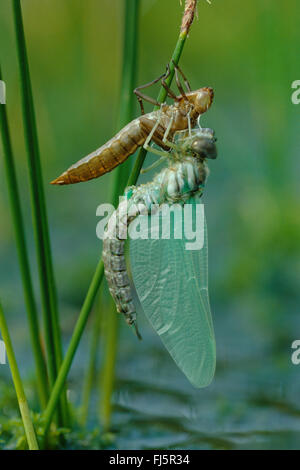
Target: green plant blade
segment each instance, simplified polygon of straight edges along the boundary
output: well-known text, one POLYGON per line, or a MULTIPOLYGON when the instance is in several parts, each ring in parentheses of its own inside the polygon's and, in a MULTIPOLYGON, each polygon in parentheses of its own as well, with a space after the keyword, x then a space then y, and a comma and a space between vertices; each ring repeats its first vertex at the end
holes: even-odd
POLYGON ((5 316, 0 302, 0 332, 4 341, 7 355, 11 371, 13 381, 16 393, 20 411, 21 417, 22 419, 26 437, 28 444, 29 450, 37 450, 39 449, 34 427, 31 418, 31 414, 26 397, 21 377, 17 363, 12 343, 5 316))
MULTIPOLYGON (((194 386, 199 388, 209 385, 214 375, 216 359, 216 349, 208 293, 208 254, 206 222, 203 214, 200 230, 203 235, 203 245, 201 249, 193 250, 186 249, 187 243, 191 243, 191 239, 186 237, 183 230, 182 240, 175 238, 180 222, 179 212, 182 208, 178 207, 174 211, 174 218, 170 223, 170 239, 150 239, 150 216, 141 216, 148 219, 149 228, 145 228, 148 239, 138 239, 130 241, 130 254, 131 266, 134 284, 143 310, 154 329, 160 337, 163 343, 178 366, 194 386)), ((191 198, 190 203, 193 207, 193 224, 195 227, 196 207, 196 200, 191 198)), ((181 213, 183 225, 186 226, 188 214, 181 213)), ((147 225, 137 219, 141 227, 147 225)))
MULTIPOLYGON (((9 196, 11 215, 14 227, 16 244, 23 286, 24 296, 28 319, 30 336, 36 368, 38 392, 42 409, 46 407, 48 396, 48 382, 46 366, 41 342, 39 322, 30 269, 28 252, 27 248, 21 202, 13 152, 6 109, 6 105, 0 105, 0 130, 3 146, 3 157, 9 196)), ((0 65, 0 80, 2 80, 1 67, 0 65)))
MULTIPOLYGON (((20 73, 20 86, 22 102, 25 144, 27 148, 27 155, 29 174, 33 226, 37 258, 43 312, 45 343, 47 354, 47 363, 50 388, 52 388, 56 379, 58 369, 62 361, 62 349, 61 336, 58 317, 56 291, 53 268, 47 212, 43 183, 41 163, 35 114, 31 81, 23 21, 21 4, 20 0, 12 0, 12 7, 15 29, 17 50, 20 73)), ((64 393, 61 398, 61 403, 58 411, 60 424, 67 424, 68 414, 66 394, 64 393)))

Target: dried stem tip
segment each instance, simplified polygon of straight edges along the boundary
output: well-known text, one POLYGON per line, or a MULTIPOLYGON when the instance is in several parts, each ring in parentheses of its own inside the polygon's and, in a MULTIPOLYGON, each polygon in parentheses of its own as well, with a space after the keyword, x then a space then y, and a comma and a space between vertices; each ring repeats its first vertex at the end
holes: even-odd
POLYGON ((185 3, 185 8, 181 26, 181 32, 184 33, 188 33, 190 28, 193 21, 196 10, 197 4, 197 0, 186 0, 185 3))

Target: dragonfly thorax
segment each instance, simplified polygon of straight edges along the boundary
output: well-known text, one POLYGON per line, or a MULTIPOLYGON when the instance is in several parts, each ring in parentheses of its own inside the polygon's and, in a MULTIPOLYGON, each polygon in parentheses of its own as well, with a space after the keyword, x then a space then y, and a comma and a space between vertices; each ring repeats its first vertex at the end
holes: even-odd
POLYGON ((186 94, 186 97, 191 105, 192 109, 190 115, 192 122, 200 115, 206 112, 212 104, 214 93, 213 89, 209 87, 204 87, 186 94))

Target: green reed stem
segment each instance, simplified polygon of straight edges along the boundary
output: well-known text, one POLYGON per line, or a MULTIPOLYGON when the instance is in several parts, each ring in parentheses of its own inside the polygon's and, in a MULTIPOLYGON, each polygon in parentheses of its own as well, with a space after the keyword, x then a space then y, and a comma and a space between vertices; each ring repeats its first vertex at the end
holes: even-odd
MULTIPOLYGON (((178 65, 183 49, 187 36, 187 32, 181 32, 178 39, 176 46, 169 64, 170 70, 170 74, 166 81, 167 85, 170 86, 172 82, 174 77, 175 69, 174 64, 178 65)), ((127 186, 135 185, 138 178, 147 154, 147 150, 142 147, 139 152, 132 171, 128 180, 127 186)), ((165 88, 161 87, 157 100, 158 102, 163 103, 167 96, 167 92, 165 88)), ((154 110, 158 108, 155 106, 154 110)))
MULTIPOLYGON (((58 371, 63 359, 62 343, 61 338, 61 333, 59 325, 59 321, 57 295, 52 258, 50 239, 47 217, 46 202, 42 183, 40 194, 42 205, 45 209, 45 216, 43 219, 43 224, 45 240, 45 249, 47 253, 47 257, 48 265, 47 263, 48 273, 49 290, 51 297, 51 305, 53 333, 55 353, 56 369, 58 371)), ((67 399, 66 388, 60 396, 60 407, 59 409, 60 423, 66 426, 70 426, 70 416, 67 399)), ((35 131, 34 138, 35 136, 35 148, 39 151, 37 132, 37 127, 35 119, 34 107, 32 115, 33 123, 33 128, 35 131)), ((40 173, 39 181, 43 182, 41 167, 41 164, 36 167, 40 173)), ((31 101, 33 106, 33 97, 31 92, 31 101)))
MULTIPOLYGON (((49 376, 50 386, 53 386, 56 378, 57 372, 62 360, 62 350, 60 332, 58 322, 57 303, 53 269, 47 215, 44 191, 36 124, 32 92, 22 15, 20 0, 12 0, 13 11, 15 26, 18 57, 20 70, 24 128, 27 151, 30 182, 31 201, 33 218, 33 225, 35 237, 40 283, 42 304, 43 308, 44 330, 47 354, 47 363, 49 376)), ((65 398, 61 403, 59 410, 60 415, 67 416, 66 403, 65 398)))
POLYGON ((5 344, 7 356, 11 371, 13 381, 16 393, 20 411, 28 444, 29 450, 39 450, 35 432, 33 424, 31 419, 30 412, 19 371, 16 360, 4 313, 0 302, 0 329, 3 340, 5 344))
MULTIPOLYGON (((38 317, 31 276, 26 241, 24 225, 15 166, 6 110, 6 105, 0 105, 0 129, 2 137, 4 156, 4 162, 9 195, 10 204, 18 256, 21 274, 25 301, 29 325, 31 341, 35 363, 39 398, 42 409, 46 407, 48 396, 48 389, 47 372, 41 342, 38 317)), ((0 66, 0 80, 2 79, 1 68, 0 66)))
POLYGON ((43 427, 44 435, 48 430, 54 413, 56 409, 59 398, 62 391, 75 354, 86 324, 90 312, 98 290, 103 280, 104 270, 103 262, 101 260, 98 264, 90 285, 74 330, 71 340, 59 371, 57 379, 51 393, 47 407, 43 414, 43 427))
MULTIPOLYGON (((72 361, 79 343, 85 327, 98 290, 103 280, 104 268, 102 259, 100 259, 91 282, 72 336, 66 355, 60 368, 56 382, 51 393, 47 407, 43 414, 43 430, 45 434, 48 430, 55 411, 60 394, 62 390, 69 371, 72 364, 72 361)), ((139 153, 138 157, 127 183, 127 186, 134 185, 138 179, 139 173, 146 155, 146 152, 142 149, 139 153)), ((175 64, 178 64, 187 37, 188 31, 181 31, 172 57, 175 64)), ((168 80, 170 86, 174 76, 174 65, 171 61, 170 65, 171 73, 168 80)), ((158 97, 162 103, 166 97, 165 91, 162 86, 158 97)))
MULTIPOLYGON (((136 65, 138 38, 138 32, 139 0, 126 0, 124 6, 124 18, 123 63, 121 75, 120 108, 117 131, 133 118, 135 100, 132 91, 135 85, 136 65)), ((96 363, 96 357, 100 333, 101 313, 96 311, 94 326, 92 335, 89 365, 84 386, 82 418, 82 424, 85 425, 87 418, 90 395, 96 363)), ((105 357, 116 357, 117 339, 117 333, 113 335, 109 333, 116 325, 114 318, 116 313, 113 301, 110 298, 110 314, 107 318, 106 324, 105 345, 105 357)), ((114 175, 112 197, 113 204, 117 206, 117 200, 120 193, 125 189, 130 170, 130 160, 120 167, 115 170, 114 175)), ((102 392, 103 402, 109 404, 114 376, 114 365, 110 369, 104 366, 103 371, 103 388, 102 392)), ((104 364, 108 363, 105 358, 104 364)))
POLYGON ((105 432, 109 431, 111 422, 112 408, 112 396, 114 388, 115 372, 117 353, 119 322, 118 316, 114 302, 111 299, 108 314, 108 319, 105 331, 106 344, 105 345, 105 351, 102 370, 100 377, 100 402, 99 413, 100 421, 105 432))
MULTIPOLYGON (((139 14, 140 0, 126 0, 124 7, 123 44, 123 60, 121 76, 119 115, 117 125, 117 132, 134 118, 135 105, 136 101, 133 91, 136 84, 137 54, 138 44, 138 30, 139 14)), ((123 165, 117 167, 114 176, 114 181, 112 195, 112 203, 114 206, 118 205, 118 196, 123 193, 126 187, 131 167, 131 163, 128 159, 123 165)))
POLYGON ((102 289, 99 293, 99 298, 97 299, 97 303, 100 307, 95 310, 92 329, 90 348, 89 359, 88 365, 85 377, 83 386, 81 415, 80 420, 82 426, 85 427, 87 422, 90 400, 91 393, 94 381, 96 375, 97 361, 97 356, 99 349, 99 340, 101 332, 102 318, 102 289))
MULTIPOLYGON (((134 118, 134 111, 136 100, 132 91, 136 85, 137 52, 138 46, 139 0, 126 0, 124 7, 123 44, 123 63, 121 75, 120 107, 117 130, 123 127, 134 118)), ((100 389, 100 420, 106 430, 108 430, 112 411, 112 395, 115 377, 115 367, 117 354, 118 336, 118 329, 117 314, 115 304, 112 298, 110 298, 109 314, 105 326, 105 341, 103 367, 101 371, 100 389)), ((124 165, 117 167, 114 176, 114 183, 112 195, 112 204, 117 207, 119 195, 123 193, 127 185, 127 181, 129 177, 131 165, 131 161, 127 160, 124 165)))

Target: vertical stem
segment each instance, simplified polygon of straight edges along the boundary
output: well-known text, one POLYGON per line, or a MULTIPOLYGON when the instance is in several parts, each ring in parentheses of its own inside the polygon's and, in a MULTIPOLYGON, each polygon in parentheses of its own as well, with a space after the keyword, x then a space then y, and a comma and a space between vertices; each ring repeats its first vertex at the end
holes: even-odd
MULTIPOLYGON (((0 105, 0 128, 2 137, 4 153, 4 160, 9 197, 17 250, 23 286, 24 295, 29 325, 31 341, 35 362, 36 369, 38 390, 41 407, 45 408, 48 397, 48 387, 46 366, 42 349, 40 338, 38 315, 34 295, 29 263, 21 205, 15 166, 11 141, 7 116, 5 105, 0 105)), ((0 67, 0 81, 2 78, 0 67)))
POLYGON ((105 331, 106 343, 102 369, 100 377, 100 401, 99 414, 101 423, 105 432, 109 431, 111 422, 112 406, 112 397, 114 386, 115 370, 117 354, 118 332, 119 318, 114 304, 111 300, 108 315, 109 315, 105 331))
MULTIPOLYGON (((120 99, 120 107, 117 128, 118 131, 133 119, 136 100, 132 90, 135 88, 137 61, 138 35, 138 22, 139 16, 140 0, 126 0, 124 6, 123 44, 123 60, 121 76, 120 99)), ((112 203, 114 206, 118 205, 118 196, 123 193, 126 186, 130 171, 131 165, 131 161, 127 160, 123 165, 116 168, 114 178, 114 184, 112 194, 112 203)))
MULTIPOLYGON (((132 91, 135 87, 137 58, 138 36, 139 0, 126 0, 124 7, 123 44, 123 58, 120 100, 120 109, 118 123, 118 130, 126 125, 134 116, 134 111, 135 97, 132 91)), ((104 360, 104 365, 101 372, 100 411, 100 418, 106 430, 109 428, 112 409, 112 403, 111 399, 112 395, 115 376, 115 366, 117 354, 118 334, 118 329, 117 314, 114 301, 110 299, 109 315, 107 319, 106 326, 104 360)), ((112 196, 112 202, 115 207, 118 206, 118 196, 123 193, 129 176, 131 162, 127 161, 124 165, 117 167, 114 177, 114 184, 112 196)))
POLYGON ((97 362, 97 355, 99 348, 99 340, 101 331, 102 317, 102 312, 101 308, 102 304, 102 289, 99 294, 99 298, 97 300, 97 308, 99 304, 99 306, 94 313, 94 315, 91 338, 91 342, 88 366, 83 386, 82 402, 81 419, 81 424, 84 428, 87 422, 90 399, 92 388, 94 382, 94 378, 96 374, 97 362))
MULTIPOLYGON (((117 131, 132 119, 134 111, 134 104, 135 100, 132 92, 135 82, 136 61, 137 53, 136 54, 138 40, 137 33, 139 6, 140 0, 126 0, 125 4, 124 27, 122 77, 120 95, 120 109, 117 127, 117 131)), ((90 360, 84 388, 82 421, 84 425, 87 418, 90 391, 92 384, 92 377, 95 366, 96 353, 98 348, 98 340, 100 333, 100 312, 97 312, 92 337, 90 360)), ((130 162, 129 160, 115 170, 114 176, 112 196, 112 203, 116 206, 118 203, 118 197, 125 189, 130 169, 130 162)), ((105 335, 105 347, 106 352, 105 356, 116 357, 117 337, 117 332, 113 336, 108 332, 116 326, 114 319, 116 315, 114 304, 110 298, 110 314, 107 320, 107 335, 105 335), (113 354, 111 350, 115 350, 113 354)), ((112 386, 107 384, 113 382, 114 370, 114 365, 110 370, 104 368, 105 379, 103 393, 107 396, 106 403, 110 403, 110 399, 112 386)))
MULTIPOLYGON (((104 266, 101 258, 98 263, 77 321, 67 352, 60 368, 56 382, 51 393, 47 407, 43 415, 44 421, 43 431, 46 433, 49 427, 58 402, 59 396, 63 387, 72 363, 76 350, 78 346, 85 327, 94 301, 98 290, 102 283, 104 272, 104 266)), ((126 186, 133 185, 135 184, 139 175, 139 172, 145 158, 146 152, 142 149, 139 153, 138 159, 131 173, 126 186)), ((189 30, 181 30, 172 58, 177 65, 178 64, 189 30)), ((172 61, 170 67, 172 71, 171 79, 174 75, 174 67, 172 61)), ((163 88, 161 88, 159 97, 165 96, 163 88)), ((184 16, 187 14, 185 9, 184 16)), ((191 21, 188 26, 191 27, 191 21)), ((168 84, 170 85, 171 81, 169 80, 168 84)), ((193 2, 196 6, 196 1, 193 2)))
POLYGON ((96 296, 99 287, 103 279, 104 271, 103 261, 98 263, 98 264, 82 308, 78 319, 68 348, 61 366, 59 372, 56 382, 51 392, 48 404, 43 414, 44 429, 44 434, 46 434, 51 423, 53 415, 56 409, 58 401, 73 360, 90 312, 96 296))
MULTIPOLYGON (((58 319, 56 295, 52 262, 49 232, 40 158, 34 107, 28 61, 20 0, 12 0, 20 72, 24 127, 27 151, 30 181, 31 200, 33 219, 33 225, 36 245, 43 311, 44 325, 47 354, 47 361, 50 385, 53 386, 56 378, 58 367, 60 366, 62 357, 62 350, 58 319)), ((66 408, 66 401, 61 402, 62 408, 66 408)), ((67 410, 63 409, 63 416, 67 416, 67 410)), ((60 415, 62 414, 62 410, 60 405, 60 415)))
POLYGON ((30 412, 24 390, 21 378, 17 364, 12 344, 7 325, 2 307, 0 302, 0 328, 1 334, 5 344, 8 359, 15 389, 26 436, 28 444, 29 450, 39 450, 35 432, 33 424, 30 416, 30 412))
MULTIPOLYGON (((176 46, 169 64, 170 72, 169 76, 166 80, 167 85, 170 86, 174 77, 175 69, 174 64, 178 64, 180 59, 187 36, 187 32, 184 31, 180 33, 176 46)), ((127 185, 128 186, 134 185, 136 182, 140 173, 142 167, 147 154, 147 151, 142 147, 139 152, 132 171, 128 180, 127 185)), ((160 90, 157 100, 158 102, 163 103, 167 96, 167 91, 163 86, 160 90)), ((158 109, 155 106, 154 109, 158 109)))

